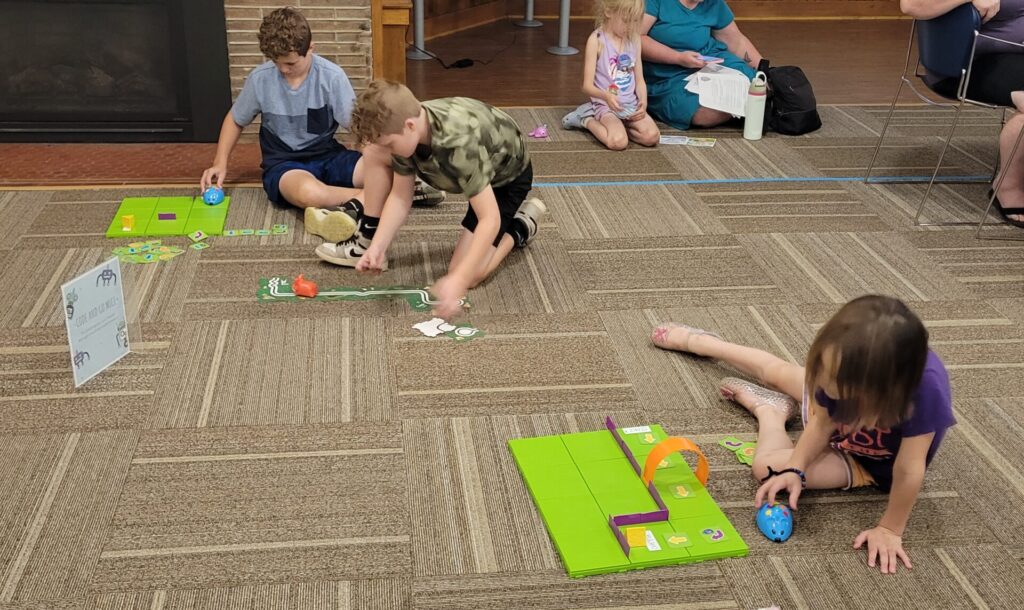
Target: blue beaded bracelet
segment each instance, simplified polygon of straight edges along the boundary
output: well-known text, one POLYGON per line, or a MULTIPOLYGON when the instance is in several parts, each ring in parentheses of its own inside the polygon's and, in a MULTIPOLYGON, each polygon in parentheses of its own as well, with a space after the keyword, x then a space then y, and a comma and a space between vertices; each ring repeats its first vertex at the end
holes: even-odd
POLYGON ((795 473, 800 477, 803 488, 806 488, 806 480, 805 473, 801 470, 794 468, 787 468, 776 472, 771 466, 768 466, 768 475, 761 480, 762 483, 773 477, 786 473, 795 473))

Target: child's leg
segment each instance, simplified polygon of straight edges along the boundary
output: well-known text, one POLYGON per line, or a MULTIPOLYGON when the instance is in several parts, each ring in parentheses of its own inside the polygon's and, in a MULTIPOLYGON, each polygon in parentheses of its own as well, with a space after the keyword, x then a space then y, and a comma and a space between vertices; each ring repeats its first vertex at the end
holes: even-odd
POLYGON ((293 169, 286 172, 281 176, 278 187, 282 196, 286 201, 299 208, 313 207, 318 208, 335 206, 354 198, 361 198, 363 193, 362 189, 354 188, 331 186, 320 181, 309 171, 297 169, 293 169))
POLYGON ((493 249, 482 274, 477 283, 481 282, 486 279, 492 274, 515 247, 515 240, 511 235, 505 234, 496 248, 493 249))
MULTIPOLYGON (((505 234, 497 247, 492 247, 485 260, 481 262, 476 276, 472 282, 470 288, 476 287, 481 282, 488 277, 503 260, 512 249, 514 242, 510 235, 505 234)), ((473 235, 470 230, 463 228, 456 246, 448 268, 449 273, 460 265, 465 258, 469 250, 473 235)))
MULTIPOLYGON (((788 418, 784 411, 766 404, 762 399, 748 389, 737 388, 733 395, 732 400, 745 407, 758 420, 758 436, 752 474, 759 481, 767 476, 769 466, 776 471, 785 468, 795 448, 784 427, 788 418)), ((808 488, 817 489, 845 488, 851 486, 851 471, 846 459, 835 450, 826 449, 806 469, 805 474, 808 488)))
POLYGON ((598 140, 611 150, 624 150, 628 145, 629 139, 622 121, 611 112, 607 112, 599 118, 592 118, 586 121, 584 125, 598 140))
POLYGON ((669 326, 664 336, 656 341, 659 347, 680 351, 723 361, 745 374, 755 377, 761 383, 776 388, 798 401, 802 400, 804 381, 804 367, 785 361, 772 354, 755 348, 727 342, 712 335, 692 332, 686 326, 669 326))
POLYGON ((630 140, 644 146, 654 146, 658 144, 660 139, 660 131, 652 118, 649 115, 637 121, 632 121, 628 122, 627 127, 628 136, 630 140))

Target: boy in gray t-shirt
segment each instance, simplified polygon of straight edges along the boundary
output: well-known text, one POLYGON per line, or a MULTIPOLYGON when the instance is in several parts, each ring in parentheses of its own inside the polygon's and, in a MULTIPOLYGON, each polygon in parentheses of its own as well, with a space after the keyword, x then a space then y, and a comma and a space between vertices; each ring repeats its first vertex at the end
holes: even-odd
MULTIPOLYGON (((214 163, 201 177, 201 189, 213 184, 222 187, 230 154, 246 125, 262 114, 259 138, 262 156, 263 186, 270 200, 276 203, 287 203, 305 209, 305 229, 332 242, 348 239, 356 229, 355 219, 340 207, 345 202, 362 199, 362 187, 367 182, 361 153, 344 147, 334 137, 339 126, 348 127, 356 95, 344 71, 338 66, 314 53, 309 25, 301 13, 293 8, 281 8, 270 13, 263 19, 258 36, 261 51, 270 60, 254 69, 247 78, 242 90, 223 122, 214 163)), ((419 190, 420 203, 437 203, 443 196, 443 192, 419 190)))

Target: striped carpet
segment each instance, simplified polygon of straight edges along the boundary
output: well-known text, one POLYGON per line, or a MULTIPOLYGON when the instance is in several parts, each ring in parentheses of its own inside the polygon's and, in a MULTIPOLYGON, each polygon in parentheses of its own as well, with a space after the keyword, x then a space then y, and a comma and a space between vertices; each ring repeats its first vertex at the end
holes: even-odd
MULTIPOLYGON (((259 277, 308 275, 324 286, 427 285, 443 275, 466 203, 456 196, 435 209, 415 210, 390 254, 392 270, 372 278, 317 262, 297 211, 271 206, 257 189, 234 189, 228 228, 291 227, 287 235, 211 238, 212 247, 164 263, 126 267, 128 295, 140 322, 134 353, 76 392, 70 376, 59 285, 111 255, 103 233, 121 198, 155 191, 116 189, 0 192, 0 286, 0 610, 356 609, 753 608, 1024 608, 1024 311, 1024 245, 975 239, 972 229, 916 229, 912 220, 923 184, 860 183, 887 108, 822 107, 825 128, 810 136, 747 142, 732 128, 700 134, 720 138, 713 149, 674 147, 607 152, 582 133, 552 129, 550 140, 531 142, 539 195, 551 208, 533 245, 512 254, 497 276, 470 294, 474 307, 466 319, 487 335, 465 344, 422 337, 410 327, 428 316, 391 301, 260 303, 254 298, 259 277), (933 345, 951 370, 958 421, 931 468, 904 540, 916 567, 889 577, 867 568, 851 540, 883 514, 886 496, 872 490, 808 493, 789 543, 770 543, 755 530, 750 471, 716 443, 725 436, 754 439, 755 426, 743 410, 718 399, 714 383, 727 372, 715 364, 654 349, 647 338, 653 324, 668 319, 690 322, 800 362, 817 330, 842 302, 869 291, 906 299, 929 325, 933 345), (751 547, 747 558, 573 580, 567 578, 505 445, 512 438, 597 429, 607 414, 623 425, 658 423, 703 445, 711 464, 710 491, 751 547)), ((911 106, 898 109, 877 173, 893 178, 927 174, 950 116, 938 110, 911 106)), ((989 175, 1000 117, 970 109, 947 157, 946 175, 989 175)), ((967 183, 937 186, 925 220, 977 220, 987 186, 967 183)), ((562 108, 512 109, 522 126, 557 125, 562 108)), ((991 227, 993 235, 1021 236, 1015 228, 991 227)))

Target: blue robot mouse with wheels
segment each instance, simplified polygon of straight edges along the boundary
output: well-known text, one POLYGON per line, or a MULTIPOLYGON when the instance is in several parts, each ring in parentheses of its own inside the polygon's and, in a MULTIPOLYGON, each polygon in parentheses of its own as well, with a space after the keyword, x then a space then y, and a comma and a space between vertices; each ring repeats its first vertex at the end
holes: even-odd
POLYGON ((777 502, 770 505, 766 503, 757 511, 756 522, 759 529, 768 539, 779 543, 784 542, 792 535, 793 524, 792 510, 787 506, 777 502))
POLYGON ((225 198, 224 190, 216 186, 210 186, 204 191, 202 196, 204 203, 211 206, 221 204, 225 198))

